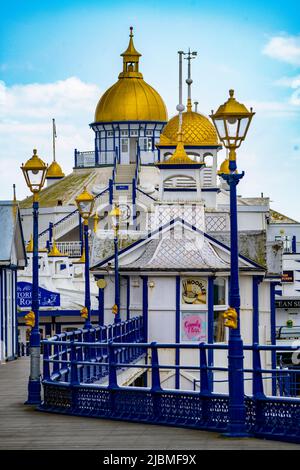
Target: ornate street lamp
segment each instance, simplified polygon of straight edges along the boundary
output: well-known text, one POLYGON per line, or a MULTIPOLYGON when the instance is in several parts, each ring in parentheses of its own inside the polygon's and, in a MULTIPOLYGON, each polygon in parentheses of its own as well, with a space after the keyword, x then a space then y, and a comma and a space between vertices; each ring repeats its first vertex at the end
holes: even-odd
POLYGON ((230 97, 224 104, 219 107, 216 113, 212 112, 211 116, 219 137, 224 146, 229 150, 229 173, 221 173, 220 176, 228 183, 230 190, 230 226, 231 268, 229 298, 229 309, 224 313, 225 322, 225 326, 229 327, 228 356, 229 382, 229 416, 228 435, 234 437, 245 435, 245 426, 246 410, 244 396, 243 348, 243 343, 240 332, 240 304, 238 252, 237 196, 236 187, 240 180, 244 175, 243 171, 240 175, 237 171, 236 158, 236 150, 245 139, 252 119, 254 114, 251 107, 250 111, 242 104, 236 101, 234 97, 234 91, 230 89, 229 93, 230 97))
POLYGON ((28 385, 28 395, 27 404, 39 404, 41 401, 40 364, 40 343, 39 320, 39 282, 38 243, 38 220, 39 198, 39 194, 44 184, 48 167, 37 154, 37 150, 34 148, 32 157, 24 164, 21 167, 26 183, 33 195, 33 243, 32 266, 32 306, 25 323, 31 326, 30 339, 30 373, 28 385))
POLYGON ((112 221, 114 229, 114 260, 115 282, 115 303, 112 309, 112 312, 115 316, 114 322, 118 324, 121 320, 120 313, 120 289, 119 278, 118 255, 118 245, 119 231, 121 211, 119 207, 115 206, 113 210, 109 213, 112 218, 112 221))
POLYGON ((90 288, 89 258, 89 248, 88 231, 88 227, 89 219, 92 213, 94 205, 94 198, 87 190, 85 186, 83 192, 77 196, 75 200, 80 214, 83 219, 84 231, 84 250, 85 272, 85 306, 83 309, 85 320, 85 327, 87 328, 91 327, 91 311, 90 288))

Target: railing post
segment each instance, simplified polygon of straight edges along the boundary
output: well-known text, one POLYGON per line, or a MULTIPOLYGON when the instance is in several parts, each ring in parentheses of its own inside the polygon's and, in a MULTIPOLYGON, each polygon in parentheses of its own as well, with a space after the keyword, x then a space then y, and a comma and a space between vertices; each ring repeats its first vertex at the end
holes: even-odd
POLYGON ((152 383, 151 390, 152 392, 161 391, 160 376, 159 370, 158 351, 157 343, 152 341, 151 346, 151 367, 152 383))
POLYGON ((112 205, 113 203, 113 180, 111 179, 109 179, 109 204, 112 205))
POLYGON ((152 379, 151 387, 151 391, 153 403, 153 416, 154 420, 159 420, 160 416, 160 393, 162 390, 160 382, 159 362, 158 357, 158 350, 156 342, 151 342, 151 381, 152 379))
POLYGON ((265 396, 264 391, 262 375, 261 368, 261 363, 260 352, 258 343, 254 343, 253 346, 253 396, 256 398, 264 397, 265 396))
POLYGON ((70 344, 71 348, 70 360, 71 364, 71 376, 70 380, 71 386, 75 385, 79 383, 78 376, 78 369, 76 353, 76 343, 72 340, 70 344))
POLYGON ((117 373, 115 363, 115 353, 113 345, 112 347, 112 343, 111 340, 108 344, 109 373, 109 387, 110 389, 114 389, 118 388, 117 377, 117 373))
POLYGON ((49 361, 51 346, 47 340, 45 340, 43 344, 44 344, 43 364, 43 379, 46 380, 50 380, 50 365, 49 361))
MULTIPOLYGON (((54 347, 54 359, 55 361, 60 359, 60 346, 57 344, 55 344, 54 347)), ((59 372, 60 364, 58 362, 54 362, 53 365, 53 371, 54 373, 58 373, 59 372)))
POLYGON ((199 344, 200 354, 200 393, 203 394, 209 394, 211 389, 209 382, 209 374, 207 366, 207 360, 205 347, 205 343, 201 343, 199 344))

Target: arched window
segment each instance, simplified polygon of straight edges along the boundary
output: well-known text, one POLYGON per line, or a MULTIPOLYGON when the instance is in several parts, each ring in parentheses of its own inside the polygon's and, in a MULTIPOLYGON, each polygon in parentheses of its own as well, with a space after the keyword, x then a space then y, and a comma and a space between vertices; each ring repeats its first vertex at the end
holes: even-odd
POLYGON ((190 176, 186 175, 172 175, 172 176, 164 180, 164 188, 195 188, 196 186, 196 182, 194 178, 190 176))

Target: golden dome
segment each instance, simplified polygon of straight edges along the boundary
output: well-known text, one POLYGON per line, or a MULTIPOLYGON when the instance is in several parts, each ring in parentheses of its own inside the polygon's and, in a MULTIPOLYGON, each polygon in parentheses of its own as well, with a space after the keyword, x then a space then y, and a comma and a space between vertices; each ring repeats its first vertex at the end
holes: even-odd
POLYGON ((123 71, 119 74, 118 81, 105 92, 98 103, 95 113, 95 122, 109 122, 132 121, 167 121, 167 111, 164 102, 156 90, 143 80, 143 76, 139 70, 139 57, 142 55, 136 51, 133 42, 132 28, 130 28, 130 40, 127 50, 121 55, 123 58, 123 71))
POLYGON ((192 165, 197 164, 197 162, 189 158, 185 150, 184 145, 182 141, 182 132, 178 132, 178 140, 176 148, 174 153, 167 161, 161 162, 157 164, 160 168, 165 166, 166 165, 192 165))
POLYGON ((47 171, 46 178, 62 178, 66 175, 62 172, 61 166, 55 161, 53 161, 50 165, 47 171))
MULTIPOLYGON (((208 118, 202 114, 191 111, 182 112, 182 124, 183 142, 185 146, 214 146, 219 144, 217 134, 214 126, 208 118)), ((159 145, 165 146, 172 145, 177 145, 177 140, 179 125, 179 115, 172 117, 165 127, 160 137, 159 145)))

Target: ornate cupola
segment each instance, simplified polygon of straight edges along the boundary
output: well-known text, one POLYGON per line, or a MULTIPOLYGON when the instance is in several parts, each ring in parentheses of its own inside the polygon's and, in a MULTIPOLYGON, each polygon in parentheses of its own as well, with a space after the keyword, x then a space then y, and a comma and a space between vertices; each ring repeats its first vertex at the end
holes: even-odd
POLYGON ((159 94, 154 88, 144 81, 143 76, 139 69, 139 63, 141 55, 136 49, 133 40, 133 29, 131 26, 128 47, 121 55, 123 59, 123 69, 118 77, 118 81, 109 88, 101 97, 96 107, 94 121, 91 126, 95 133, 95 165, 112 164, 117 156, 118 162, 122 164, 136 163, 138 158, 143 163, 154 163, 157 152, 156 144, 159 140, 160 134, 168 118, 165 103, 159 94))

